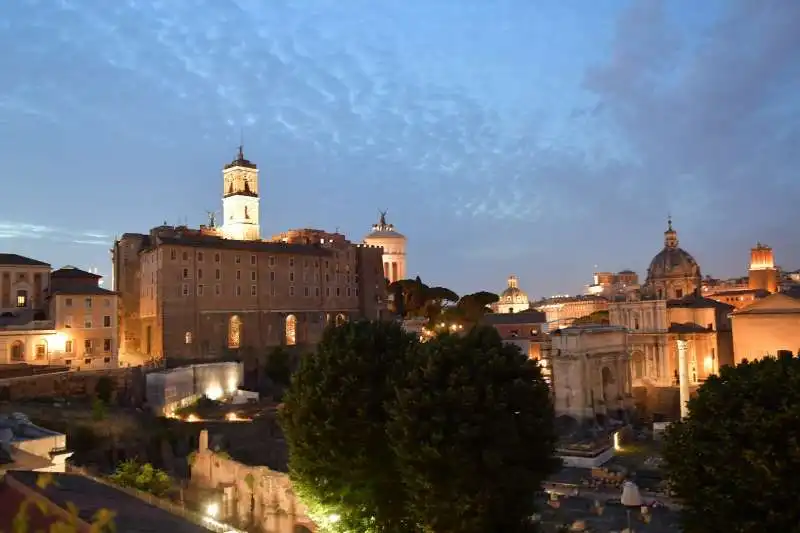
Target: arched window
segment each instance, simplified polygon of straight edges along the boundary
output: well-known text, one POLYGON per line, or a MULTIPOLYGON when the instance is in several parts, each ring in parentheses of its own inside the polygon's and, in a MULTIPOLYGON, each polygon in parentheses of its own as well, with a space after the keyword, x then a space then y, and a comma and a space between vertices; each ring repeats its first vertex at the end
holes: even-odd
POLYGON ((338 313, 336 317, 336 326, 339 326, 344 325, 347 320, 345 315, 341 313, 338 313))
POLYGON ((10 360, 18 362, 25 360, 25 346, 23 342, 19 341, 15 341, 11 346, 10 351, 10 360))
POLYGON ((295 315, 290 314, 286 317, 285 326, 285 343, 287 346, 291 346, 295 345, 297 340, 296 335, 297 323, 297 319, 295 315))
POLYGON ((241 320, 236 314, 230 318, 228 328, 228 347, 232 349, 236 349, 240 347, 241 343, 241 320))

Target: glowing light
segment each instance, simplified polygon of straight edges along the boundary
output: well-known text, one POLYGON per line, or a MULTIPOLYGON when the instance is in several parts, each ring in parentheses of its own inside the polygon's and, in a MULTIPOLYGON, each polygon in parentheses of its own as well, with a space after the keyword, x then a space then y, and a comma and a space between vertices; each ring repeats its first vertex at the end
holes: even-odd
POLYGON ((709 355, 704 358, 704 369, 705 369, 707 373, 709 373, 713 372, 714 368, 714 361, 713 356, 709 355))
POLYGON ((206 389, 204 393, 206 397, 210 399, 215 401, 219 399, 224 395, 224 390, 218 385, 211 385, 206 389))
POLYGON ((328 517, 328 521, 331 523, 335 523, 339 522, 340 518, 341 518, 340 515, 333 513, 335 514, 330 514, 328 517))
POLYGON ((615 451, 620 451, 622 448, 620 442, 620 436, 619 432, 615 432, 613 435, 613 446, 615 451))
POLYGON ((66 344, 69 338, 66 334, 59 332, 53 336, 53 338, 50 343, 51 349, 54 351, 64 351, 66 347, 66 344))
POLYGON ((238 389, 238 380, 237 376, 233 375, 235 376, 230 376, 228 379, 227 387, 227 391, 230 395, 231 394, 235 393, 238 389))
POLYGON ((225 418, 227 421, 234 422, 245 422, 252 421, 252 418, 247 417, 243 417, 234 412, 231 412, 226 414, 225 418))
POLYGON ((211 517, 213 518, 218 516, 219 512, 219 504, 217 503, 211 503, 206 506, 206 507, 205 511, 207 516, 211 517))
POLYGON ((186 419, 186 421, 192 423, 199 422, 200 420, 201 419, 194 414, 190 414, 186 419))

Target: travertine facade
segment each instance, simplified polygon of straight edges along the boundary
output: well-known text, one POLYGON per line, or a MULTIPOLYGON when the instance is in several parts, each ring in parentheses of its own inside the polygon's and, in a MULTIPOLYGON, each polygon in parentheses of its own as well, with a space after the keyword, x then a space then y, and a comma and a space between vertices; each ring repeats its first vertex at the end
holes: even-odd
POLYGON ((372 227, 372 231, 364 239, 364 244, 376 247, 381 247, 383 250, 383 268, 385 277, 390 283, 407 278, 406 250, 407 240, 405 236, 396 231, 393 224, 387 223, 386 216, 386 211, 381 213, 379 222, 372 227))
POLYGON ((745 359, 752 361, 760 359, 768 355, 776 355, 779 350, 788 350, 794 353, 800 351, 800 299, 781 293, 776 293, 753 303, 749 306, 732 313, 734 351, 736 364, 745 359))
POLYGON ((701 274, 700 267, 691 254, 680 248, 677 232, 673 228, 671 219, 668 219, 668 228, 664 233, 664 248, 653 258, 648 269, 646 282, 641 291, 658 299, 680 299, 699 290, 701 283, 701 274))
MULTIPOLYGON (((147 234, 126 233, 113 245, 114 284, 120 295, 120 341, 122 354, 139 354, 149 358, 173 357, 186 359, 215 358, 230 350, 250 349, 259 350, 271 346, 317 343, 327 323, 360 317, 378 319, 384 310, 386 295, 382 248, 351 243, 341 235, 312 229, 292 230, 267 241, 259 240, 248 224, 234 217, 226 220, 221 230, 212 223, 199 229, 167 226, 155 227, 147 234), (242 234, 231 231, 230 219, 236 228, 244 228, 242 234)), ((241 156, 224 170, 225 191, 249 198, 258 190, 253 164, 245 160, 241 156)), ((249 221, 258 221, 248 209, 249 221)), ((228 209, 229 196, 222 201, 228 209)))
POLYGON ((550 360, 552 367, 552 383, 556 416, 564 415, 579 419, 593 419, 598 415, 620 417, 621 412, 631 407, 631 383, 627 334, 624 328, 609 326, 579 326, 566 328, 553 333, 550 360))
POLYGON ((2 253, 0 257, 0 312, 9 312, 27 309, 40 309, 44 307, 49 285, 49 277, 51 268, 49 264, 19 255, 2 253))
POLYGON ((730 321, 727 315, 734 309, 724 304, 694 295, 677 300, 644 300, 611 303, 609 307, 609 324, 626 328, 629 332, 629 345, 631 352, 632 377, 634 386, 677 387, 678 371, 678 358, 677 339, 688 340, 689 375, 691 384, 696 385, 718 371, 720 365, 733 362, 730 321))

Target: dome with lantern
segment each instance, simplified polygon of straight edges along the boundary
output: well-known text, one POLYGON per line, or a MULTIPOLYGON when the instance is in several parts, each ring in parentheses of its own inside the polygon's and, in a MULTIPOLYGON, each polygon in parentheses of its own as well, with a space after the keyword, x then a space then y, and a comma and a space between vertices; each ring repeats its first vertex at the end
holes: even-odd
POLYGON ((681 298, 696 291, 700 285, 701 272, 699 264, 690 253, 679 247, 677 232, 673 229, 671 217, 668 221, 668 228, 664 233, 664 247, 651 261, 647 272, 646 287, 660 299, 672 299, 681 298))
POLYGON ((511 275, 508 279, 508 286, 499 296, 498 302, 493 306, 496 313, 511 313, 524 311, 530 309, 530 304, 528 296, 523 290, 519 288, 517 276, 511 275))

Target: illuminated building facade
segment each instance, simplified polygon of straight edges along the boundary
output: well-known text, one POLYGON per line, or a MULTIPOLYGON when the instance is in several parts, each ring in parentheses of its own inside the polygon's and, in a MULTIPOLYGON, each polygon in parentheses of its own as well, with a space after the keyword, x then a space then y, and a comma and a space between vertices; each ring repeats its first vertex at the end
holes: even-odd
POLYGON ((641 291, 658 299, 680 299, 699 290, 701 285, 701 275, 700 268, 693 256, 680 247, 677 232, 673 229, 671 217, 668 221, 668 227, 664 234, 664 247, 653 259, 648 268, 646 281, 641 291))
POLYGON ((391 283, 407 278, 406 250, 407 240, 405 236, 396 231, 394 225, 387 222, 386 215, 386 211, 382 211, 378 223, 372 226, 372 231, 364 237, 363 241, 366 245, 383 248, 383 263, 384 277, 391 283))
POLYGON ((630 270, 624 270, 617 273, 607 272, 597 272, 593 274, 593 283, 587 286, 587 294, 597 296, 601 296, 607 298, 611 298, 617 295, 622 295, 640 289, 638 274, 630 270))
POLYGON ((49 264, 14 254, 0 254, 0 279, 4 280, 3 287, 3 310, 0 314, 0 364, 63 365, 76 370, 112 368, 117 366, 116 318, 117 294, 99 287, 101 276, 68 266, 52 272, 49 264))
POLYGON ((598 311, 608 310, 609 300, 601 296, 587 295, 581 295, 579 296, 558 296, 541 300, 532 304, 531 308, 545 313, 548 332, 561 328, 571 326, 575 320, 592 314, 598 311))
POLYGON ((214 359, 232 351, 259 350, 279 345, 316 344, 326 324, 357 318, 378 319, 385 309, 386 293, 382 248, 351 243, 341 234, 312 229, 291 230, 267 240, 259 240, 260 230, 256 213, 258 185, 256 167, 240 152, 236 159, 223 170, 224 191, 223 208, 224 223, 220 229, 212 216, 208 225, 197 229, 164 225, 151 229, 148 234, 127 233, 116 241, 112 250, 115 288, 120 294, 120 352, 127 357, 193 359, 214 359))
POLYGON ((552 342, 549 360, 552 367, 552 386, 556 416, 569 416, 579 420, 596 420, 597 415, 609 416, 621 420, 623 412, 632 408, 631 380, 626 328, 608 326, 577 326, 560 329, 551 335, 552 342))
POLYGON ((736 364, 745 359, 752 361, 760 359, 768 355, 776 355, 779 350, 788 350, 796 354, 800 349, 800 299, 795 292, 780 293, 772 294, 732 313, 733 339, 736 364))
POLYGON ((750 289, 767 291, 771 293, 777 292, 778 288, 778 270, 775 266, 773 253, 772 249, 768 246, 758 243, 757 246, 751 249, 751 260, 748 275, 749 287, 750 289))

